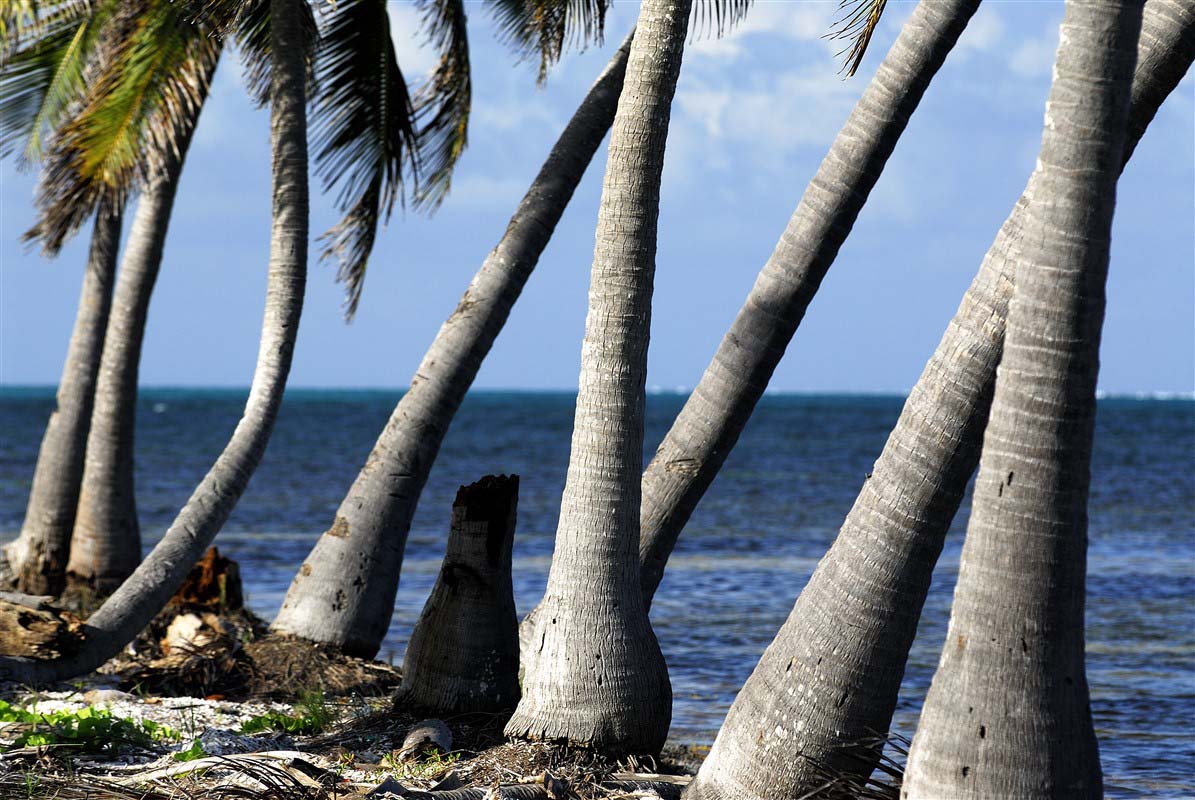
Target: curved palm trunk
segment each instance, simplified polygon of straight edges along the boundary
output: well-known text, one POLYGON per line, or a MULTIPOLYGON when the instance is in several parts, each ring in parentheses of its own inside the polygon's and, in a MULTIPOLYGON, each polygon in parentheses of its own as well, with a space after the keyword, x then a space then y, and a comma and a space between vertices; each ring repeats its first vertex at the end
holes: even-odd
MULTIPOLYGON (((160 170, 149 178, 140 198, 119 271, 99 371, 67 570, 69 583, 106 595, 133 572, 141 558, 141 543, 134 491, 134 442, 139 364, 150 300, 162 260, 164 246, 181 171, 196 120, 192 120, 178 140, 178 151, 167 156, 160 170)), ((210 81, 210 71, 202 82, 204 96, 210 81)), ((196 118, 203 101, 196 108, 196 118)))
POLYGON ((649 607, 679 534, 736 443, 811 302, 929 84, 979 4, 979 0, 952 0, 942 3, 922 3, 914 13, 832 145, 714 357, 643 474, 640 555, 642 589, 649 607))
POLYGON ((37 595, 58 595, 64 588, 68 555, 84 465, 84 456, 112 295, 121 233, 121 210, 103 203, 97 211, 76 319, 56 397, 56 407, 47 424, 40 447, 24 522, 18 539, 5 548, 5 557, 21 592, 37 595))
POLYGON ((520 204, 503 237, 476 274, 453 314, 444 323, 342 504, 330 529, 324 534, 296 574, 272 629, 335 646, 357 656, 373 657, 389 628, 408 530, 420 494, 453 417, 527 281, 573 193, 612 122, 623 81, 631 37, 627 38, 570 120, 520 204))
POLYGON ((259 353, 245 410, 228 444, 159 543, 129 579, 87 620, 82 650, 71 658, 48 662, 19 658, 0 658, 0 678, 33 684, 80 674, 99 666, 132 639, 168 601, 223 525, 247 485, 267 446, 282 398, 300 320, 306 276, 308 224, 305 69, 299 14, 291 7, 302 0, 271 0, 271 50, 272 54, 271 131, 273 174, 273 219, 267 292, 259 353))
POLYGON ((1021 798, 1104 797, 1085 670, 1084 629, 1088 497, 1099 352, 1116 185, 1121 162, 1142 7, 1134 1, 1069 0, 1064 17, 1036 175, 1037 197, 1025 216, 1023 248, 1009 311, 1005 350, 999 367, 945 647, 922 711, 902 787, 902 797, 1016 797, 1021 798))
MULTIPOLYGON (((977 462, 1003 344, 1004 326, 1023 239, 1024 219, 1037 186, 1032 182, 996 238, 953 320, 906 402, 900 418, 833 545, 816 570, 788 618, 735 700, 710 754, 686 797, 709 798, 787 798, 822 785, 814 770, 797 764, 833 764, 841 772, 869 771, 863 762, 842 755, 842 748, 888 730, 908 653, 943 540, 977 462), (787 738, 778 739, 778 724, 787 738)), ((1176 0, 1149 0, 1141 36, 1125 161, 1164 98, 1173 90, 1195 57, 1195 13, 1176 0)))
POLYGON ((549 579, 535 629, 536 666, 525 679, 522 698, 505 734, 535 739, 563 739, 615 753, 658 752, 664 743, 671 718, 671 689, 666 667, 640 594, 637 556, 646 373, 661 179, 671 104, 678 79, 691 0, 643 0, 612 133, 599 213, 571 453, 549 579))

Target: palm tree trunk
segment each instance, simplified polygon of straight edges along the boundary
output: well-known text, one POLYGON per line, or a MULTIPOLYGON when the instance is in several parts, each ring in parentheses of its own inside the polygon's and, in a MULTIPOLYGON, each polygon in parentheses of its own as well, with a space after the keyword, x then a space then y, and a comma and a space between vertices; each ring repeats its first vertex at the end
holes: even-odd
MULTIPOLYGON (((686 798, 780 798, 821 785, 813 764, 834 765, 839 772, 868 772, 867 763, 844 755, 842 748, 888 730, 908 653, 943 540, 977 462, 1000 358, 1015 269, 1020 260, 1025 216, 1036 188, 1032 181, 996 238, 953 320, 906 402, 900 418, 833 545, 816 570, 788 618, 735 700, 709 755, 686 798), (787 738, 777 741, 778 724, 787 738)), ((1195 14, 1176 0, 1151 0, 1146 6, 1130 115, 1131 138, 1124 146, 1125 161, 1164 98, 1173 90, 1195 57, 1195 14)))
POLYGON ((68 555, 83 471, 85 450, 102 350, 112 297, 121 231, 121 210, 103 203, 97 211, 77 314, 56 398, 56 408, 49 419, 40 447, 24 522, 18 539, 5 548, 5 557, 21 592, 38 595, 58 595, 64 588, 68 555))
POLYGON ((272 629, 314 641, 331 644, 357 656, 373 657, 389 628, 408 530, 420 494, 455 413, 520 294, 580 180, 612 122, 623 81, 631 39, 627 38, 570 120, 512 218, 504 236, 476 274, 453 314, 444 323, 342 504, 330 529, 323 534, 295 577, 272 629))
POLYGON ((521 702, 505 730, 508 736, 577 742, 614 753, 658 752, 664 743, 671 718, 671 689, 666 667, 639 591, 637 546, 646 377, 661 176, 672 101, 680 69, 692 0, 643 0, 613 127, 599 213, 571 453, 549 579, 533 639, 537 644, 536 667, 526 676, 521 702))
POLYGON ((1023 248, 1009 310, 1005 349, 999 367, 945 647, 922 711, 902 787, 903 797, 1102 798, 1103 787, 1085 672, 1084 631, 1088 491, 1096 406, 1095 396, 1115 193, 1122 158, 1142 7, 1135 1, 1069 0, 1064 17, 1036 175, 1036 196, 1025 216, 1023 248))
POLYGON ((160 170, 150 178, 139 201, 117 279, 112 311, 107 328, 87 443, 84 467, 67 570, 70 584, 106 595, 133 572, 141 558, 141 543, 134 491, 134 445, 139 365, 149 305, 160 266, 171 214, 185 155, 194 129, 192 124, 179 138, 177 152, 168 154, 160 170))
POLYGON ((133 638, 167 602, 214 538, 242 495, 266 448, 281 403, 298 331, 306 279, 308 224, 308 196, 305 91, 306 70, 299 13, 292 7, 301 0, 271 0, 271 50, 272 54, 271 133, 273 175, 273 218, 267 291, 259 352, 245 411, 227 445, 158 545, 85 625, 83 649, 71 658, 48 662, 19 658, 0 658, 0 678, 27 683, 40 683, 84 673, 102 664, 133 638))
POLYGON ((680 532, 737 441, 819 287, 930 82, 978 6, 979 0, 953 0, 920 4, 831 147, 718 350, 643 474, 640 558, 643 593, 649 606, 680 532))

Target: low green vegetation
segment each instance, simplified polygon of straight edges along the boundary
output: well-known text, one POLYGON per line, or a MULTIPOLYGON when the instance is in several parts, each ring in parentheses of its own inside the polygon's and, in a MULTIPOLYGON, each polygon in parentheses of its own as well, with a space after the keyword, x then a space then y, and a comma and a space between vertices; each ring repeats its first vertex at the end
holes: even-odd
POLYGON ((311 692, 302 695, 294 707, 295 715, 274 711, 253 717, 245 722, 241 728, 241 733, 246 734, 265 732, 276 732, 292 734, 314 734, 323 730, 333 721, 333 713, 329 708, 323 693, 311 692))
POLYGON ((197 760, 208 756, 200 741, 196 739, 189 748, 174 753, 173 758, 175 761, 186 762, 197 760))
POLYGON ((149 720, 133 720, 115 716, 106 708, 90 706, 75 711, 63 710, 41 713, 0 701, 0 723, 11 724, 15 729, 16 735, 6 749, 50 745, 72 746, 86 752, 112 752, 127 746, 147 748, 157 742, 178 740, 181 736, 177 731, 149 720))

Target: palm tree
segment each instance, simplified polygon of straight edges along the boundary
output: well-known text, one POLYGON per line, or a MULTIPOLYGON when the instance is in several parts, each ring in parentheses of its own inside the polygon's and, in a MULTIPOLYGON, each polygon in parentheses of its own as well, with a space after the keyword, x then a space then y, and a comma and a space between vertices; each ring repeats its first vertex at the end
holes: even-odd
MULTIPOLYGON (((705 372, 660 445, 642 477, 640 564, 644 597, 649 607, 677 538, 738 439, 835 258, 931 80, 978 5, 978 0, 952 1, 930 8, 921 5, 903 29, 905 40, 893 48, 831 147, 705 372)), ((835 34, 852 38, 846 69, 853 71, 858 66, 885 3, 867 0, 845 19, 835 34)))
POLYGON ((524 680, 522 699, 505 730, 508 736, 576 742, 619 754, 657 752, 663 746, 671 718, 671 689, 667 670, 639 591, 636 553, 648 345, 661 179, 668 126, 689 20, 691 0, 644 0, 613 125, 599 214, 571 454, 548 584, 535 630, 536 666, 524 680))
MULTIPOLYGON (((108 0, 96 3, 16 4, 5 18, 6 45, 0 77, 5 89, 3 125, 7 145, 26 139, 25 161, 46 161, 39 197, 42 218, 29 236, 42 239, 48 253, 56 253, 65 239, 94 211, 96 225, 80 308, 58 396, 58 410, 47 424, 22 534, 6 553, 24 591, 58 593, 63 587, 71 531, 74 525, 97 382, 102 386, 101 357, 112 299, 113 277, 125 196, 142 180, 141 172, 162 161, 171 162, 188 140, 219 50, 197 27, 181 24, 177 12, 156 2, 119 3, 108 0)), ((127 304, 126 291, 117 291, 117 319, 127 304)), ((143 250, 132 246, 126 260, 144 260, 143 250)))
POLYGON ((902 786, 903 797, 1104 797, 1085 670, 1084 629, 1088 494, 1100 341, 1116 185, 1121 165, 1142 8, 1140 3, 1072 0, 1066 6, 1031 201, 1024 222, 1024 243, 1009 311, 1004 353, 998 371, 945 647, 924 706, 902 786))
MULTIPOLYGON (((58 594, 62 589, 83 464, 83 456, 103 339, 111 301, 121 229, 121 208, 106 202, 97 211, 76 319, 56 397, 56 406, 43 435, 25 517, 19 537, 4 548, 2 561, 9 583, 30 594, 58 594)), ((70 110, 80 104, 87 81, 96 71, 99 14, 75 7, 45 9, 33 6, 10 8, 0 19, 3 54, 0 60, 0 133, 3 155, 9 155, 17 141, 25 142, 22 161, 27 165, 41 161, 44 137, 60 126, 70 110)))
MULTIPOLYGON (((977 462, 1004 338, 1004 323, 1023 240, 1021 235, 1032 192, 1028 188, 997 236, 963 302, 905 404, 899 420, 834 543, 802 593, 793 610, 736 699, 709 756, 689 792, 696 797, 784 797, 791 765, 834 757, 843 747, 887 730, 932 573, 945 536, 977 462), (786 730, 800 724, 803 736, 777 740, 774 729, 784 719, 786 730)), ((1179 0, 1148 0, 1139 47, 1124 162, 1164 98, 1173 90, 1195 58, 1195 13, 1179 0)), ((838 763, 848 772, 868 771, 871 761, 841 758, 838 763)), ((815 788, 812 770, 807 770, 805 786, 815 788)))
POLYGON ((62 592, 83 467, 83 460, 105 331, 111 303, 121 228, 121 212, 106 205, 97 210, 76 319, 56 396, 56 405, 43 434, 24 521, 18 538, 4 549, 4 557, 20 591, 37 595, 56 595, 62 592))
POLYGON ((87 621, 81 651, 68 658, 47 662, 11 657, 0 658, 0 677, 32 684, 84 673, 100 665, 133 638, 166 603, 219 530, 246 487, 266 448, 281 401, 291 362, 301 311, 306 277, 308 213, 306 121, 306 69, 302 6, 305 0, 270 0, 271 82, 270 97, 273 182, 273 218, 266 303, 258 358, 244 413, 225 448, 157 546, 136 570, 87 621))
MULTIPOLYGON (((67 567, 68 582, 107 595, 134 571, 141 558, 141 544, 134 492, 134 440, 139 364, 149 304, 161 262, 173 204, 186 153, 216 65, 214 56, 197 77, 197 100, 183 130, 174 138, 174 146, 152 170, 139 200, 117 280, 94 397, 94 409, 85 450, 85 461, 67 567)), ((156 19, 150 12, 143 19, 156 19)))
POLYGON ((294 578, 272 630, 336 646, 351 654, 373 657, 389 626, 407 534, 417 501, 453 417, 527 281, 573 193, 612 122, 624 78, 630 36, 599 77, 560 136, 511 219, 502 239, 482 264, 454 312, 442 326, 342 504, 330 529, 322 536, 294 578))

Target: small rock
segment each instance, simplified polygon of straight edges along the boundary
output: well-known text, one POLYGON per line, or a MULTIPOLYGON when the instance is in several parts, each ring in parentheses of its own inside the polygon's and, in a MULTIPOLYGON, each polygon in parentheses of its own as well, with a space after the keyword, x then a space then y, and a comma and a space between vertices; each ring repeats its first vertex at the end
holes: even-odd
POLYGON ((83 694, 83 701, 89 704, 132 702, 137 701, 134 696, 126 692, 115 689, 101 689, 89 690, 83 694))
POLYGON ((406 759, 414 757, 426 752, 449 752, 452 748, 452 734, 450 729, 441 719, 427 719, 414 725, 405 738, 399 753, 400 758, 406 759))

